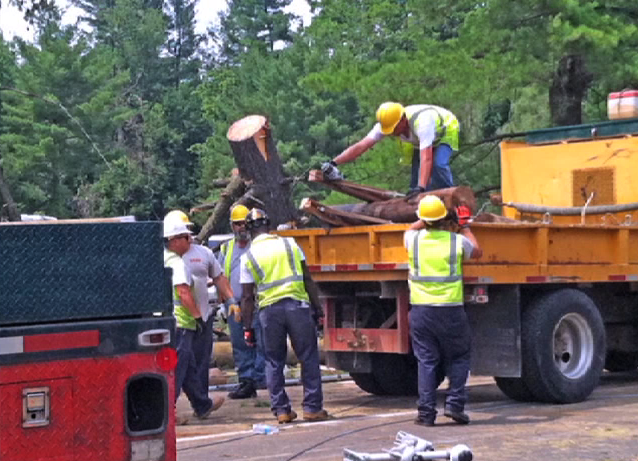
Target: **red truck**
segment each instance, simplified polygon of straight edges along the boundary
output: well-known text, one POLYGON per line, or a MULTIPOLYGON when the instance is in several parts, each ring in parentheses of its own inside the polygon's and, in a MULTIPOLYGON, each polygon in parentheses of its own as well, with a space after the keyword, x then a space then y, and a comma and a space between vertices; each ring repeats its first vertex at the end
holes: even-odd
POLYGON ((54 223, 41 224, 1 225, 0 231, 0 460, 5 461, 75 461, 98 460, 121 461, 174 461, 176 457, 173 396, 174 392, 173 370, 176 363, 170 275, 164 268, 161 223, 54 223))

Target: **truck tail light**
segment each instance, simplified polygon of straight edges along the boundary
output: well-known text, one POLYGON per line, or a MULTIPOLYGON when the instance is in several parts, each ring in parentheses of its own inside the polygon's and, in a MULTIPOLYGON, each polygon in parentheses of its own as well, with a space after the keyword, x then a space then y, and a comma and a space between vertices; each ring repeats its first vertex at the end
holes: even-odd
POLYGON ((487 290, 487 286, 483 285, 475 285, 477 286, 472 286, 468 294, 466 291, 465 302, 469 303, 484 304, 488 303, 489 299, 487 290))
POLYGON ((165 372, 169 372, 175 369, 178 359, 177 353, 175 349, 169 347, 165 347, 158 351, 155 358, 157 364, 160 369, 165 372))
POLYGON ((138 335, 138 343, 140 346, 149 347, 170 344, 170 331, 166 329, 156 329, 152 330, 148 330, 143 332, 138 335))

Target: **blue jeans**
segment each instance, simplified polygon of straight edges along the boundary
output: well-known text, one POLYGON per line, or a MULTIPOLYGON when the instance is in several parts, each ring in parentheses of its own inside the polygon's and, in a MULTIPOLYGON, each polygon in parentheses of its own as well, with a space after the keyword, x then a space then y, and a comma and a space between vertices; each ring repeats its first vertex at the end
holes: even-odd
POLYGON ((258 386, 265 384, 265 364, 263 338, 259 317, 256 312, 253 319, 253 327, 255 331, 256 343, 256 347, 250 347, 246 345, 243 333, 243 327, 241 323, 234 320, 234 315, 230 315, 228 319, 234 363, 237 370, 238 380, 243 380, 250 379, 258 386))
POLYGON ((294 351, 301 364, 301 376, 304 392, 302 407, 305 412, 319 412, 323 406, 323 399, 316 326, 311 314, 310 308, 300 308, 300 302, 289 298, 284 299, 264 308, 259 311, 265 348, 267 384, 271 399, 271 410, 275 416, 291 412, 291 406, 289 398, 285 390, 285 379, 283 371, 287 353, 287 336, 289 336, 294 351))
POLYGON ((456 411, 463 411, 467 399, 465 387, 470 368, 471 336, 469 323, 464 307, 430 307, 421 305, 412 307, 409 313, 409 322, 413 351, 418 363, 418 387, 419 397, 417 401, 418 412, 420 417, 428 419, 436 416, 436 390, 442 381, 444 376, 448 376, 449 386, 446 397, 446 407, 456 411))
POLYGON ((176 345, 178 358, 178 362, 175 371, 175 401, 176 403, 182 388, 190 402, 193 409, 197 415, 203 415, 213 404, 212 400, 208 397, 208 385, 204 391, 200 377, 197 374, 197 367, 193 350, 193 343, 197 335, 196 331, 180 328, 176 328, 176 345))
POLYGON ((206 327, 203 333, 194 335, 191 348, 193 352, 195 363, 195 372, 194 370, 195 379, 201 387, 201 393, 208 395, 209 381, 209 368, 211 356, 213 348, 213 326, 214 316, 211 314, 206 322, 206 327))
MULTIPOLYGON (((430 179, 426 187, 426 191, 440 189, 454 186, 452 174, 449 164, 450 159, 453 152, 451 147, 446 144, 440 144, 433 148, 433 164, 430 179)), ((416 147, 413 152, 410 189, 414 189, 418 186, 420 163, 420 151, 416 147)))

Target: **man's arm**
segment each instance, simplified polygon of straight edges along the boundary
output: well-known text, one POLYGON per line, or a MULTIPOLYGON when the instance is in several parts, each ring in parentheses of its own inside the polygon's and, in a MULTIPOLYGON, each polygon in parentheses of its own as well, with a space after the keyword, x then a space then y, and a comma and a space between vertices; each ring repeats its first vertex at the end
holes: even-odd
POLYGON ((242 313, 242 323, 244 328, 248 329, 252 328, 253 317, 254 313, 254 291, 255 283, 242 283, 241 311, 242 313))
POLYGON ((431 176, 433 164, 433 150, 432 145, 420 150, 420 163, 419 176, 418 187, 426 188, 429 182, 431 176))
POLYGON ((352 145, 347 148, 340 154, 332 160, 338 165, 348 163, 353 161, 376 144, 375 140, 369 137, 365 137, 356 143, 352 145))
POLYGON ((303 278, 305 286, 306 292, 308 293, 311 305, 317 308, 321 308, 321 304, 318 287, 312 279, 308 268, 305 261, 301 261, 301 264, 303 272, 303 278))
POLYGON ((175 285, 176 290, 183 305, 191 314, 195 319, 201 318, 201 313, 194 299, 190 289, 189 285, 185 284, 175 285))
POLYGON ((216 277, 212 279, 214 284, 218 291, 223 301, 229 300, 230 298, 234 298, 234 294, 231 287, 230 283, 228 279, 225 275, 221 274, 216 277))
POLYGON ((424 221, 419 219, 411 224, 408 229, 409 230, 420 230, 426 228, 425 223, 424 221))
POLYGON ((472 254, 471 252, 470 258, 475 259, 482 257, 482 251, 480 247, 476 238, 469 228, 470 227, 465 227, 460 229, 460 234, 465 237, 472 243, 473 247, 472 254))

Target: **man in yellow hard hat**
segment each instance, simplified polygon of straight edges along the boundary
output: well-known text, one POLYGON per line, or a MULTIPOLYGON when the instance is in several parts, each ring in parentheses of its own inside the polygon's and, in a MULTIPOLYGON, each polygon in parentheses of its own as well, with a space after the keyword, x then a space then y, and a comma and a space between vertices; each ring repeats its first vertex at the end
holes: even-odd
POLYGON ((388 135, 398 136, 403 142, 403 148, 411 151, 412 169, 409 194, 450 187, 454 185, 449 162, 453 152, 458 151, 459 139, 459 122, 453 113, 446 109, 433 105, 411 105, 405 106, 396 102, 386 102, 380 105, 376 113, 377 122, 371 131, 364 138, 347 148, 331 161, 322 164, 322 171, 326 180, 341 180, 344 176, 338 171, 338 166, 353 161, 388 135))
MULTIPOLYGON (((234 364, 236 369, 239 383, 237 388, 228 393, 228 398, 233 399, 244 399, 257 397, 257 389, 266 389, 265 364, 259 316, 254 316, 252 327, 255 331, 256 347, 250 347, 245 343, 241 318, 241 314, 238 310, 228 313, 228 322, 230 333, 234 364)), ((242 299, 242 286, 240 282, 240 257, 247 252, 250 247, 250 235, 246 227, 246 218, 249 212, 248 208, 240 203, 231 208, 230 217, 230 222, 234 237, 221 245, 218 259, 229 281, 236 299, 242 299)))
POLYGON ((403 237, 409 260, 409 272, 410 304, 409 321, 413 352, 418 362, 418 387, 419 397, 417 403, 418 414, 414 424, 429 426, 434 425, 436 414, 436 390, 446 375, 449 381, 449 387, 446 396, 444 414, 458 424, 469 424, 469 416, 463 411, 467 400, 465 387, 469 372, 471 345, 470 326, 464 309, 463 274, 463 260, 482 256, 479 244, 469 228, 470 212, 468 206, 460 206, 453 212, 448 213, 445 205, 437 196, 427 195, 419 201, 417 213, 419 220, 412 224, 403 237), (451 232, 454 222, 459 226, 459 233, 451 232))

